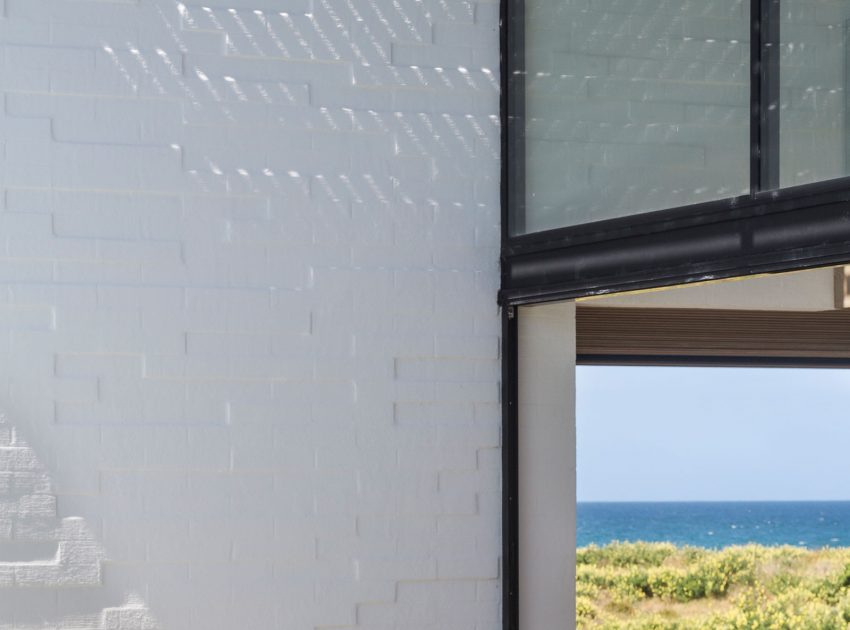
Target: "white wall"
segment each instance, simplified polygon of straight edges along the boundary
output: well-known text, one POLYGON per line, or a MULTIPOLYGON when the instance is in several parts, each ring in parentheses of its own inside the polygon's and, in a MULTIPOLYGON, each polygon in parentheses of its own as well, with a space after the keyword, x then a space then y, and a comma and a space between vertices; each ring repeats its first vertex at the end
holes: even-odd
POLYGON ((492 629, 500 624, 499 318, 495 302, 499 237, 498 8, 496 0, 186 0, 0 0, 0 143, 0 405, 8 415, 0 431, 0 627, 223 629, 315 628, 492 629))
POLYGON ((576 442, 575 422, 576 404, 576 358, 575 303, 567 302, 520 308, 518 324, 518 508, 519 624, 521 630, 564 630, 575 626, 576 442))

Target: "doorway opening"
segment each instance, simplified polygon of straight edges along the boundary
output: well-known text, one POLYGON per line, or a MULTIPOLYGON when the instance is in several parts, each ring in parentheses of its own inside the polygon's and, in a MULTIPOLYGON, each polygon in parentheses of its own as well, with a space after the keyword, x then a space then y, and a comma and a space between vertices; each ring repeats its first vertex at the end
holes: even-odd
POLYGON ((850 466, 846 454, 850 439, 847 404, 850 393, 850 317, 841 292, 843 270, 835 272, 833 301, 804 299, 792 289, 826 287, 823 269, 820 276, 775 277, 697 288, 584 302, 577 308, 576 521, 576 627, 686 629, 765 627, 846 627, 850 619, 850 466))

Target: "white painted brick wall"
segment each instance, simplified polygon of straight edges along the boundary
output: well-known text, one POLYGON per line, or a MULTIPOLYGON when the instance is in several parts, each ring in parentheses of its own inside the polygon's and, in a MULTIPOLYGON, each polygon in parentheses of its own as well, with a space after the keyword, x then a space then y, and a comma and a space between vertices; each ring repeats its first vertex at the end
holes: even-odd
POLYGON ((499 321, 495 301, 499 236, 498 15, 496 0, 76 0, 0 0, 0 405, 8 414, 0 429, 0 628, 239 630, 346 628, 425 630, 490 630, 500 625, 499 321))

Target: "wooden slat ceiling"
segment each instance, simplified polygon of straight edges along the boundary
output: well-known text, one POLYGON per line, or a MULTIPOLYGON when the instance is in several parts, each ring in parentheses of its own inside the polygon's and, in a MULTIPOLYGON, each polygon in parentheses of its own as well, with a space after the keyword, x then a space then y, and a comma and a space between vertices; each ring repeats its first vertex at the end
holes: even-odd
POLYGON ((592 307, 580 306, 577 310, 577 348, 580 364, 734 365, 761 365, 827 367, 850 367, 850 310, 808 312, 592 307))
POLYGON ((850 308, 850 266, 836 267, 834 271, 835 283, 835 306, 837 309, 850 308))

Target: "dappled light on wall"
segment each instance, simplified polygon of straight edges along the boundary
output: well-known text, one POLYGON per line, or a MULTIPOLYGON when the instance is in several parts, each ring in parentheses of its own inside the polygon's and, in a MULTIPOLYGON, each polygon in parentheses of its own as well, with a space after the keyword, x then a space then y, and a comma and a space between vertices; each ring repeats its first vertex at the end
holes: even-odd
MULTIPOLYGON (((55 484, 57 536, 84 538, 80 530, 61 530, 62 515, 78 516, 88 525, 85 551, 100 554, 102 573, 89 586, 45 588, 44 619, 6 615, 19 604, 0 587, 0 625, 57 624, 79 613, 81 628, 244 630, 380 627, 388 618, 426 622, 455 616, 437 594, 447 587, 462 594, 465 620, 488 628, 498 614, 498 423, 499 316, 497 307, 500 157, 498 4, 489 0, 79 0, 0 0, 0 55, 3 59, 0 176, 0 401, 29 433, 55 484), (437 538, 459 540, 443 550, 437 538)), ((54 563, 55 548, 37 547, 31 561, 54 563)))

